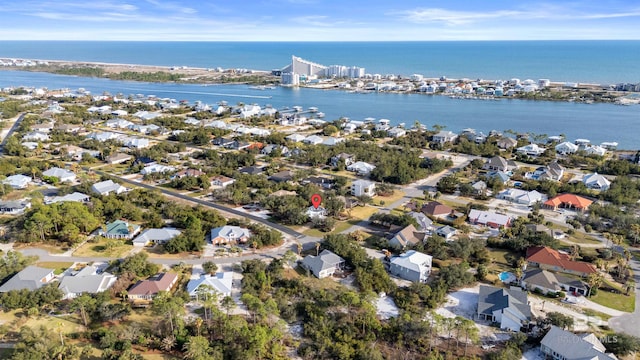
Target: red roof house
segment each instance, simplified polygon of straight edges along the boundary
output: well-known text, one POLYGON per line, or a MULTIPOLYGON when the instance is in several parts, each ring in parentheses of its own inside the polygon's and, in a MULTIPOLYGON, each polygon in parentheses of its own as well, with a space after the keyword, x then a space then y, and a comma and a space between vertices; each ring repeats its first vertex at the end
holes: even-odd
POLYGON ((152 300, 161 291, 170 291, 176 283, 178 279, 177 273, 160 273, 148 279, 140 281, 131 287, 128 292, 128 298, 133 301, 140 300, 152 300))
POLYGON ((561 253, 548 247, 531 247, 527 249, 526 260, 529 266, 536 267, 547 270, 555 271, 583 276, 598 272, 594 265, 585 262, 577 261, 573 261, 568 254, 561 253))
POLYGON ((593 201, 573 194, 562 194, 548 200, 544 202, 544 206, 551 209, 556 210, 559 208, 564 208, 575 209, 579 211, 586 211, 593 201))

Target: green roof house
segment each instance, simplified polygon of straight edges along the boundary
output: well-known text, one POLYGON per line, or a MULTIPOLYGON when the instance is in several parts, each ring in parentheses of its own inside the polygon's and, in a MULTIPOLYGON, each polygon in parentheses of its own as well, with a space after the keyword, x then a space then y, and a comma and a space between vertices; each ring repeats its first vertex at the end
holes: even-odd
POLYGON ((132 224, 122 220, 116 220, 116 221, 109 223, 98 231, 98 235, 108 238, 115 239, 132 239, 140 230, 140 225, 132 224))

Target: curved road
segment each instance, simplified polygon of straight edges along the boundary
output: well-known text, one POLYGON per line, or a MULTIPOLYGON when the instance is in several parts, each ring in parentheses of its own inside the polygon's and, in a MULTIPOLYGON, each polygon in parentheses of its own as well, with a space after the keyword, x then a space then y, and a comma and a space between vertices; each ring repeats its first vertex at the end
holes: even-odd
MULTIPOLYGON (((632 258, 629 263, 633 272, 634 279, 636 283, 635 296, 635 309, 633 313, 627 314, 619 317, 611 318, 609 321, 609 325, 613 330, 635 336, 640 337, 640 262, 633 257, 632 258)), ((635 255, 639 255, 637 251, 635 255)))

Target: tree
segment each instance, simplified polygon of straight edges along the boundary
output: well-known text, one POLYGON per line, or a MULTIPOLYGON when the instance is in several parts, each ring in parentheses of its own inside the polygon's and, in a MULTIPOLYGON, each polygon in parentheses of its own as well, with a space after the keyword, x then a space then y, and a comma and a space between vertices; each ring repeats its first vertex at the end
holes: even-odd
POLYGON ((221 305, 226 311, 228 317, 230 315, 230 311, 234 309, 236 306, 236 304, 232 297, 228 296, 226 296, 222 299, 221 304, 221 305))
POLYGON ((592 273, 587 276, 587 283, 590 287, 589 291, 588 296, 590 296, 592 292, 592 289, 598 289, 601 285, 604 279, 603 275, 599 272, 595 272, 597 273, 592 273))
POLYGON ((557 312, 549 312, 545 321, 550 324, 564 329, 570 329, 574 326, 574 321, 573 317, 557 312))
POLYGON ((440 179, 436 185, 438 191, 443 193, 450 194, 454 193, 457 189, 458 185, 460 181, 455 174, 451 174, 444 177, 440 179))
POLYGON ((213 275, 217 272, 218 268, 218 267, 214 262, 210 261, 207 261, 202 264, 202 265, 204 272, 208 274, 213 275))
POLYGON ((184 358, 190 360, 211 360, 219 357, 212 356, 212 349, 208 340, 204 336, 190 336, 188 340, 183 347, 184 354, 184 358))
POLYGON ((293 267, 292 265, 297 259, 297 257, 295 253, 291 250, 287 250, 283 255, 282 259, 290 266, 288 267, 293 267))
POLYGON ((323 130, 323 134, 326 136, 330 136, 338 132, 338 128, 334 125, 330 125, 332 124, 325 126, 323 130))
POLYGON ((70 306, 71 310, 79 312, 82 320, 85 327, 89 325, 88 313, 94 310, 96 306, 96 299, 85 293, 80 296, 73 299, 70 306))

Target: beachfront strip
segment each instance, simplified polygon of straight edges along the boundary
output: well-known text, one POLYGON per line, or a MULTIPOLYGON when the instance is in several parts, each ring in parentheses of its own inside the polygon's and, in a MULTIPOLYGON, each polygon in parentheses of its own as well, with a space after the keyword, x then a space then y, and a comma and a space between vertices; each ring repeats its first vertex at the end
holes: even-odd
MULTIPOLYGON (((276 109, 250 104, 202 104, 143 95, 93 94, 80 90, 6 88, 1 95, 3 115, 16 124, 3 138, 1 163, 4 191, 0 211, 5 216, 7 236, 17 242, 46 243, 73 249, 53 259, 68 259, 72 263, 49 270, 51 260, 17 270, 3 278, 0 296, 15 297, 57 289, 68 300, 109 290, 112 302, 122 301, 126 306, 157 308, 178 300, 173 310, 198 307, 202 333, 215 334, 205 321, 221 322, 233 316, 265 326, 275 318, 320 326, 307 312, 319 310, 331 320, 358 324, 370 303, 356 291, 371 290, 376 314, 371 319, 383 329, 394 324, 386 319, 405 312, 444 323, 451 320, 480 330, 481 346, 471 338, 459 341, 477 354, 492 351, 491 344, 520 332, 533 338, 557 331, 553 326, 570 322, 581 332, 601 332, 586 317, 583 308, 613 317, 634 311, 633 246, 640 236, 638 181, 629 175, 640 173, 640 154, 636 151, 617 151, 615 142, 592 144, 586 139, 567 140, 560 136, 540 137, 496 131, 429 129, 419 123, 392 127, 387 119, 322 120, 319 109, 276 109), (329 289, 336 292, 336 302, 318 303, 310 299, 329 289), (322 203, 312 207, 311 195, 321 193, 322 203), (209 310, 219 302, 225 313, 211 314, 209 310), (316 304, 298 312, 295 307, 303 302, 316 304), (568 313, 568 320, 542 311, 568 313), (268 302, 277 293, 282 304, 268 302), (444 319, 426 313, 434 309, 444 319)), ((317 347, 319 332, 278 334, 297 337, 303 346, 289 350, 304 352, 305 346, 330 357, 337 353, 317 347)), ((577 335, 585 353, 608 353, 586 336, 577 335)), ((543 341, 538 351, 551 356, 562 353, 553 341, 543 341)), ((370 326, 381 343, 398 345, 397 339, 370 326)), ((444 331, 434 330, 434 336, 444 351, 448 339, 444 331)), ((167 317, 165 326, 147 331, 169 332, 174 317, 167 317)), ((427 349, 406 350, 417 356, 427 349)), ((333 344, 343 341, 330 334, 333 344)), ((3 302, 4 308, 21 302, 3 302)))

